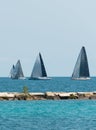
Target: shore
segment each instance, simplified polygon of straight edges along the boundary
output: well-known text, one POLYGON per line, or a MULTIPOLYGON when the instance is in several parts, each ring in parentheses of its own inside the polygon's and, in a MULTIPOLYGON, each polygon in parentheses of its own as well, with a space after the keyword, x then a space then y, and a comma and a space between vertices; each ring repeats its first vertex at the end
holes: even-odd
POLYGON ((0 100, 62 100, 75 99, 79 100, 80 99, 96 99, 96 92, 51 92, 39 93, 41 92, 35 93, 36 92, 32 93, 26 93, 12 92, 0 92, 0 100))

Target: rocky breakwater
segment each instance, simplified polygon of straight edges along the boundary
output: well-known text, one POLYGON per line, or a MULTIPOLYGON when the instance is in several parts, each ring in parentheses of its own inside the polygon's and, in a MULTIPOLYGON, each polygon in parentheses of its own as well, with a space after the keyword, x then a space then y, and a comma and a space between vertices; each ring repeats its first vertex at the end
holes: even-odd
POLYGON ((76 100, 81 99, 96 99, 96 92, 50 92, 40 93, 41 92, 37 93, 33 92, 35 93, 25 93, 11 92, 0 92, 0 100, 61 100, 74 99, 78 99, 76 100))

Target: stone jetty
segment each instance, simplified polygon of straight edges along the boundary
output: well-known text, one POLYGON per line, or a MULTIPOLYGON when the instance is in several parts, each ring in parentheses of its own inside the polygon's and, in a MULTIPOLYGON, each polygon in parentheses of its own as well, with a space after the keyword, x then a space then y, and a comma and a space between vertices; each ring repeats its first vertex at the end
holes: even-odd
POLYGON ((62 100, 75 99, 79 100, 80 99, 96 99, 96 92, 47 92, 43 93, 37 92, 39 93, 32 92, 34 93, 29 92, 31 93, 26 93, 12 92, 0 92, 0 100, 62 100))

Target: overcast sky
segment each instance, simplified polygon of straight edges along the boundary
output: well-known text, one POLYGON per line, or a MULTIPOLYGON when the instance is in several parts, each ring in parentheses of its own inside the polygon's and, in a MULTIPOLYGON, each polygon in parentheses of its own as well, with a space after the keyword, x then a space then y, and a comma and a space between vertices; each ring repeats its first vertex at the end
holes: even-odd
POLYGON ((38 53, 41 52, 46 68, 47 72, 49 76, 71 76, 79 53, 82 46, 85 46, 88 58, 89 63, 89 67, 91 76, 96 76, 96 53, 95 55, 96 49, 96 0, 0 0, 0 76, 8 76, 11 68, 13 64, 16 64, 17 60, 20 58, 23 70, 25 76, 30 76, 32 71, 35 60, 38 53))

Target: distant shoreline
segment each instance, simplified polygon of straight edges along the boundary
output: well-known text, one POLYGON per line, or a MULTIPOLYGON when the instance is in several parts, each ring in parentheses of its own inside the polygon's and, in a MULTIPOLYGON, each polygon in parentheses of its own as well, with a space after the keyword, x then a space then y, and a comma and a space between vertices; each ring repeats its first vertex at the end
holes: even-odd
POLYGON ((33 92, 34 93, 30 92, 32 93, 26 93, 12 92, 0 92, 0 101, 5 100, 63 100, 74 99, 78 99, 76 100, 81 99, 96 99, 96 92, 47 92, 43 93, 37 92, 39 93, 33 92))

